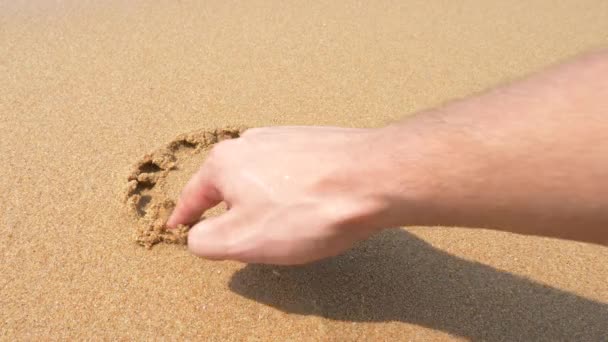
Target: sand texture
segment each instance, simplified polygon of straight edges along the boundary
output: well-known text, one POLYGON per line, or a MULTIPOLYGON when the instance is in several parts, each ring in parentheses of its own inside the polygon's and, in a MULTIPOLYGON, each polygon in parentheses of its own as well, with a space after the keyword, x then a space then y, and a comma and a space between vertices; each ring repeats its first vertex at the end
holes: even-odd
MULTIPOLYGON (((77 1, 0 1, 0 336, 0 340, 116 340, 285 341, 428 341, 433 340, 608 341, 608 248, 588 244, 480 230, 412 227, 388 230, 339 257, 300 267, 275 267, 203 260, 191 255, 185 246, 185 226, 179 234, 168 233, 163 224, 183 185, 202 162, 222 127, 255 127, 275 125, 331 125, 353 127, 378 127, 425 109, 518 78, 582 52, 608 46, 608 0, 460 1, 146 1, 77 1)), ((204 215, 222 213, 221 206, 204 215)))

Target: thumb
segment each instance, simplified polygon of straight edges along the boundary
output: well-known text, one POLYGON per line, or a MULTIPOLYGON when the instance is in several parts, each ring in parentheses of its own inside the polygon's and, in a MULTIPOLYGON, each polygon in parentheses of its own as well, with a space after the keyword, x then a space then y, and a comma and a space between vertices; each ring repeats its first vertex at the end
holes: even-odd
POLYGON ((209 259, 216 260, 222 260, 228 258, 230 255, 236 233, 238 229, 236 217, 236 211, 233 209, 219 216, 204 219, 192 227, 188 234, 188 248, 195 255, 209 259))

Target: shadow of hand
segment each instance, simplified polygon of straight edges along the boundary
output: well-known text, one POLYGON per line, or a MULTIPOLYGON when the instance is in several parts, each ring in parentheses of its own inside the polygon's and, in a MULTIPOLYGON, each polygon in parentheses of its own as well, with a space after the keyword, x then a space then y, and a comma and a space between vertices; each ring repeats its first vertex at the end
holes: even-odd
POLYGON ((307 315, 315 315, 342 321, 400 321, 416 324, 473 339, 496 340, 608 340, 608 304, 600 303, 510 274, 479 263, 464 260, 441 251, 402 229, 394 229, 386 231, 363 243, 344 255, 305 266, 287 267, 248 265, 234 274, 230 283, 231 290, 243 296, 274 307, 286 312, 307 315))

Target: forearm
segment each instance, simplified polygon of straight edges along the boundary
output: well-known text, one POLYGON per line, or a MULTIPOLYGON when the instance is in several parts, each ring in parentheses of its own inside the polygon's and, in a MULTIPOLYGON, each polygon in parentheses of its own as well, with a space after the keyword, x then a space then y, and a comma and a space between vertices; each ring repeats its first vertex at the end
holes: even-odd
POLYGON ((526 234, 550 236, 607 244, 608 240, 608 53, 589 56, 518 82, 469 99, 455 102, 440 109, 424 113, 384 129, 382 135, 392 140, 391 155, 393 170, 401 170, 393 177, 397 183, 387 192, 395 203, 401 203, 390 210, 391 224, 437 225, 491 228, 526 234))

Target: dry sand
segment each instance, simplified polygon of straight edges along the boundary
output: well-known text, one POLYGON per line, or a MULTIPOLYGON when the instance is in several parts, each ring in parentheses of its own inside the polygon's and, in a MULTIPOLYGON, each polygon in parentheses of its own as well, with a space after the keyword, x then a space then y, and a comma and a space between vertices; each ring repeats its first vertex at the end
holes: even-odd
MULTIPOLYGON (((431 339, 542 340, 608 340, 608 249, 588 244, 467 229, 417 228, 390 230, 343 256, 301 268, 267 267, 229 262, 210 262, 191 256, 183 246, 163 243, 144 249, 132 238, 143 222, 125 203, 125 192, 132 169, 147 152, 161 148, 183 133, 239 125, 319 124, 362 127, 379 126, 425 108, 504 82, 590 49, 608 46, 608 2, 603 0, 535 1, 342 1, 310 2, 144 1, 27 1, 0 1, 0 339, 24 339, 197 338, 207 340, 427 340, 431 339)), ((205 155, 181 151, 182 167, 168 172, 152 197, 171 200, 205 155)))

